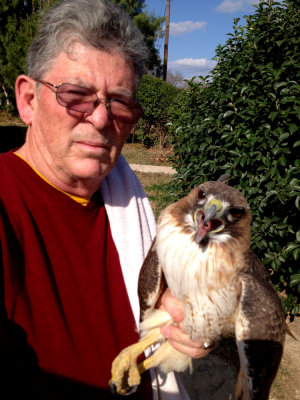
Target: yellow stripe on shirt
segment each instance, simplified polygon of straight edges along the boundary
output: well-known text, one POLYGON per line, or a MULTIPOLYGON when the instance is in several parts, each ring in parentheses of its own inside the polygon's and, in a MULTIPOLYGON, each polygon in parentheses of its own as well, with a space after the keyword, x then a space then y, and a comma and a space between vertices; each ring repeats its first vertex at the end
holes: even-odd
POLYGON ((25 159, 20 155, 18 153, 14 152, 15 156, 16 155, 28 164, 33 170, 38 175, 46 182, 51 186, 68 196, 75 201, 83 206, 87 206, 90 200, 90 198, 85 198, 73 195, 61 190, 51 183, 40 173, 25 159))

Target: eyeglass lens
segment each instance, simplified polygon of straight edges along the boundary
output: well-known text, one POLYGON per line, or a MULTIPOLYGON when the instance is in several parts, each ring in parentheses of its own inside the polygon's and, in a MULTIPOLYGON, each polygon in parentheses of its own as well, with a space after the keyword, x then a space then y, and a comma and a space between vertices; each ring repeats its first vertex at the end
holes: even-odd
MULTIPOLYGON (((86 88, 67 83, 64 83, 58 87, 56 92, 57 102, 61 105, 67 108, 84 113, 88 113, 95 109, 99 102, 97 95, 86 88)), ((111 99, 106 102, 106 108, 111 118, 121 122, 132 124, 136 123, 142 114, 142 110, 139 104, 129 104, 119 99, 111 99)))
POLYGON ((92 110, 95 105, 97 101, 97 95, 82 87, 66 83, 58 87, 56 92, 57 98, 58 103, 64 107, 72 109, 76 111, 84 112, 88 112, 92 110))

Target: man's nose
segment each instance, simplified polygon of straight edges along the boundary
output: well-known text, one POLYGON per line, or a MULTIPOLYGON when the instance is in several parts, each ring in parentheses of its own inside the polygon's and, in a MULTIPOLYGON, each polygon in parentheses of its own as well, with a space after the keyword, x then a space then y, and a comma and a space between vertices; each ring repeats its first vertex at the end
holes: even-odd
POLYGON ((109 125, 112 123, 112 119, 110 117, 107 103, 104 101, 99 101, 97 105, 94 110, 87 115, 85 119, 91 122, 94 126, 98 128, 98 129, 109 125))

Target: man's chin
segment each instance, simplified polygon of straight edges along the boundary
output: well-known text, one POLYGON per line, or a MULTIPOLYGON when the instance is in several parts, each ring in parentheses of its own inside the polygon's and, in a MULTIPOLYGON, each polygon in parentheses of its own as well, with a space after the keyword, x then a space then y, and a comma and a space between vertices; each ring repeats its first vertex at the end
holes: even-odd
POLYGON ((108 175, 113 168, 114 164, 110 162, 108 163, 99 162, 99 160, 94 159, 90 159, 78 164, 72 168, 72 176, 80 180, 93 180, 101 182, 104 177, 108 175))

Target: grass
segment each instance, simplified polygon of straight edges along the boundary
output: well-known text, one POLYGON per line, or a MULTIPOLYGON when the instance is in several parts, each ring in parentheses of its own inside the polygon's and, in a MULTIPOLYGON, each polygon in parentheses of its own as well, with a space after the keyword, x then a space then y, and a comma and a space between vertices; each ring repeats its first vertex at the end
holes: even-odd
MULTIPOLYGON (((157 218, 160 212, 169 204, 173 201, 170 192, 170 184, 172 180, 172 176, 167 174, 148 173, 136 172, 136 174, 141 182, 148 196, 156 218, 157 218)), ((171 149, 157 148, 156 147, 148 149, 140 143, 126 143, 123 148, 122 153, 130 164, 154 165, 157 166, 171 166, 172 164, 167 160, 172 151, 171 149)))
POLYGON ((154 147, 147 149, 143 144, 137 143, 126 143, 123 148, 122 153, 126 158, 129 163, 136 164, 150 165, 165 166, 172 166, 168 159, 169 155, 171 155, 172 151, 171 149, 167 149, 154 147))
POLYGON ((284 366, 282 361, 278 371, 278 372, 272 387, 270 395, 270 400, 288 400, 285 394, 285 389, 284 387, 287 381, 289 380, 290 374, 288 370, 285 365, 284 366))
POLYGON ((159 214, 166 206, 172 202, 171 194, 169 194, 170 190, 170 183, 172 179, 171 175, 163 174, 146 173, 136 172, 136 174, 144 187, 145 191, 148 195, 149 200, 156 218, 157 218, 159 214))
POLYGON ((22 121, 19 116, 15 116, 11 114, 8 112, 1 110, 0 113, 0 126, 9 126, 13 125, 18 126, 25 126, 25 125, 22 121))

